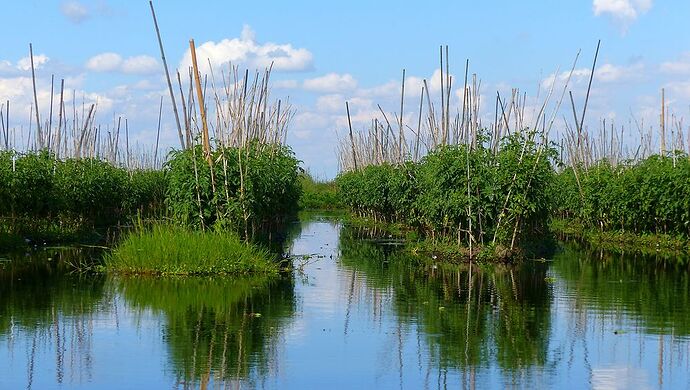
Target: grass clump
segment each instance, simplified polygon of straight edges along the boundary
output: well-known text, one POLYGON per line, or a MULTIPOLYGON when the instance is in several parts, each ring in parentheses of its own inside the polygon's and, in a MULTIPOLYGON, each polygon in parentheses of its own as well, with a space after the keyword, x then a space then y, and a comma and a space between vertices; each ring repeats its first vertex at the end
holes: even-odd
POLYGON ((272 255, 267 251, 241 241, 237 234, 229 231, 199 231, 179 226, 167 224, 155 224, 148 228, 138 228, 126 236, 113 252, 105 257, 105 268, 115 273, 130 274, 179 275, 210 275, 264 273, 271 274, 278 272, 278 263, 272 261, 272 255))

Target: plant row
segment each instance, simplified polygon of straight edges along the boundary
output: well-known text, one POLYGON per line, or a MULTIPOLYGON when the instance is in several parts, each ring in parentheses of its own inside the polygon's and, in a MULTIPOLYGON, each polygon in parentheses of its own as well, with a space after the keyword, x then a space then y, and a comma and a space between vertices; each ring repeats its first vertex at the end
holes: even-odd
POLYGON ((456 241, 460 245, 499 244, 513 248, 546 231, 551 202, 548 190, 555 174, 551 162, 555 155, 554 148, 538 143, 527 133, 516 133, 501 140, 500 148, 495 152, 480 141, 474 148, 467 145, 443 146, 430 153, 417 163, 370 165, 358 170, 341 173, 336 180, 344 203, 358 214, 390 222, 404 222, 434 240, 456 241))
POLYGON ((98 159, 88 158, 59 160, 51 153, 43 151, 23 154, 12 152, 0 152, 0 217, 14 221, 19 220, 67 220, 94 227, 112 225, 138 212, 148 213, 157 212, 162 205, 166 187, 166 178, 162 171, 143 170, 129 171, 98 159))
POLYGON ((674 156, 663 156, 655 155, 638 162, 613 165, 603 160, 588 169, 578 167, 565 169, 556 176, 553 185, 555 216, 563 219, 578 221, 586 227, 602 231, 617 230, 639 233, 660 233, 676 235, 690 236, 690 160, 686 154, 680 153, 674 156))

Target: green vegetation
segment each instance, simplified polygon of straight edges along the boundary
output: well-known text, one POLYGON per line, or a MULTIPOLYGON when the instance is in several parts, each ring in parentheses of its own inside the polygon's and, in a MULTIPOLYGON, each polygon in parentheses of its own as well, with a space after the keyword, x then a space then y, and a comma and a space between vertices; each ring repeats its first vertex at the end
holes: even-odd
POLYGON ((574 239, 581 240, 605 250, 618 253, 634 251, 644 255, 661 256, 672 258, 690 256, 690 247, 688 238, 680 234, 635 233, 631 231, 612 230, 606 231, 587 227, 579 221, 572 219, 564 219, 554 218, 550 224, 551 230, 559 234, 566 240, 574 239))
POLYGON ((281 224, 287 216, 297 211, 300 189, 297 173, 298 161, 289 148, 279 145, 265 145, 257 143, 252 143, 245 147, 217 147, 210 156, 211 163, 205 158, 202 146, 172 152, 166 165, 169 177, 166 203, 169 211, 175 220, 186 225, 202 229, 213 226, 228 228, 242 233, 246 236, 252 236, 259 231, 281 224))
POLYGON ((220 229, 209 231, 193 230, 187 227, 168 224, 155 224, 150 227, 138 227, 124 237, 112 253, 108 254, 105 259, 106 269, 123 274, 190 275, 235 274, 261 273, 274 274, 278 272, 278 264, 273 261, 268 251, 247 243, 242 242, 237 234, 231 231, 220 229))
POLYGON ((345 208, 340 197, 337 186, 334 181, 316 181, 309 173, 305 172, 299 175, 299 179, 302 191, 299 201, 299 206, 300 210, 336 210, 345 208))
POLYGON ((70 158, 62 160, 47 151, 22 154, 11 152, 0 152, 0 215, 2 230, 5 234, 23 237, 28 236, 34 240, 65 241, 75 240, 86 235, 91 235, 94 229, 108 227, 125 221, 138 213, 152 214, 160 213, 167 179, 162 171, 136 170, 131 172, 101 160, 92 158, 76 159, 70 158))
POLYGON ((500 246, 512 249, 526 249, 530 240, 544 238, 548 231, 547 224, 551 201, 547 190, 553 180, 554 172, 550 162, 555 153, 554 149, 536 143, 532 134, 526 132, 504 137, 497 152, 482 143, 470 147, 466 145, 443 146, 427 155, 418 163, 369 165, 361 169, 342 173, 337 179, 343 201, 358 215, 391 222, 404 222, 434 242, 454 243, 465 248, 475 247, 468 253, 471 257, 485 245, 500 246))
POLYGON ((648 233, 678 235, 690 238, 690 160, 687 155, 678 152, 676 156, 652 156, 638 162, 630 162, 614 165, 605 160, 599 162, 587 168, 580 166, 569 168, 558 174, 553 184, 555 215, 560 218, 578 223, 589 229, 595 229, 601 232, 615 230, 640 234, 648 233))

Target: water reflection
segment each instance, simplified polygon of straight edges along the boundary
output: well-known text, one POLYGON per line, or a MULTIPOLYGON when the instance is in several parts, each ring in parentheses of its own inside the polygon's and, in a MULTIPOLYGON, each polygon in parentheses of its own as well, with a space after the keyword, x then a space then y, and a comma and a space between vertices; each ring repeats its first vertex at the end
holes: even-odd
POLYGON ((166 318, 162 333, 170 353, 170 358, 178 382, 188 388, 205 387, 215 381, 240 381, 246 379, 254 382, 277 368, 279 343, 283 328, 293 315, 295 310, 293 284, 289 278, 277 278, 256 277, 239 279, 217 278, 130 278, 114 281, 117 290, 135 311, 150 310, 166 318))
POLYGON ((553 260, 525 262, 517 265, 445 265, 409 257, 400 251, 400 241, 378 233, 344 226, 338 218, 310 217, 292 225, 286 235, 296 272, 279 278, 109 278, 71 273, 70 263, 88 261, 97 255, 84 250, 41 251, 11 257, 11 261, 0 261, 0 388, 226 388, 449 388, 687 388, 690 383, 690 287, 688 262, 606 253, 568 244, 553 260))
POLYGON ((25 367, 23 371, 15 371, 24 373, 24 387, 32 388, 36 376, 42 375, 40 368, 46 366, 46 360, 53 362, 54 383, 81 381, 92 376, 93 346, 92 329, 94 321, 94 313, 104 308, 104 281, 102 277, 77 275, 72 272, 74 262, 89 261, 95 255, 94 250, 70 248, 66 249, 49 249, 5 255, 0 266, 0 350, 13 356, 5 367, 25 367))
POLYGON ((510 370, 546 364, 550 326, 550 313, 551 291, 546 280, 547 264, 529 262, 516 267, 463 265, 447 266, 417 260, 394 249, 386 239, 383 246, 377 239, 362 239, 361 232, 347 228, 341 234, 340 248, 342 252, 341 261, 344 266, 366 277, 367 283, 378 289, 391 290, 393 307, 401 322, 417 324, 428 345, 431 363, 438 365, 441 370, 486 366, 496 360, 502 369, 510 370))
POLYGON ((634 331, 655 334, 669 334, 675 337, 687 338, 690 334, 690 265, 685 257, 668 258, 637 254, 615 253, 602 251, 571 243, 558 256, 552 267, 554 273, 562 282, 557 285, 562 288, 561 298, 572 300, 575 308, 601 314, 608 318, 616 317, 620 332, 634 331))

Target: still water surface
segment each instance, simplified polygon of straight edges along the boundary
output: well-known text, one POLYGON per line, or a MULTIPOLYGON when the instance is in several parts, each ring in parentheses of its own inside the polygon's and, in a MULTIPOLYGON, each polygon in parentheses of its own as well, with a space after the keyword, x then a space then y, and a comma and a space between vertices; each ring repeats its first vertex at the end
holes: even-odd
POLYGON ((66 273, 64 263, 90 254, 72 250, 42 250, 18 261, 13 255, 0 260, 0 377, 0 389, 102 388, 107 389, 140 388, 409 388, 511 388, 690 389, 690 294, 688 263, 591 252, 568 245, 550 261, 529 261, 517 266, 449 266, 415 263, 397 251, 398 242, 371 238, 371 233, 343 226, 337 218, 312 217, 295 224, 287 248, 299 270, 279 278, 127 278, 85 277, 66 273))

